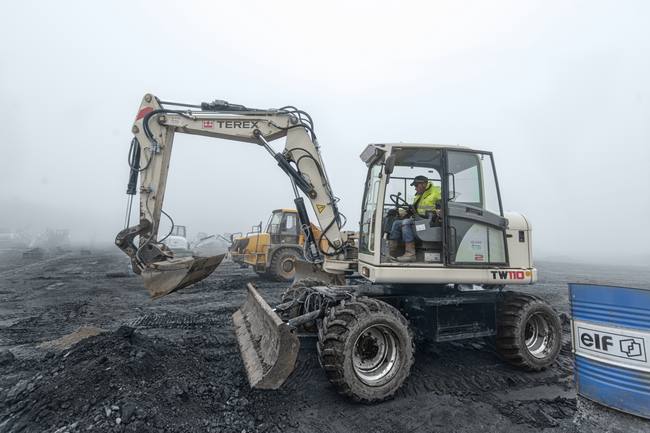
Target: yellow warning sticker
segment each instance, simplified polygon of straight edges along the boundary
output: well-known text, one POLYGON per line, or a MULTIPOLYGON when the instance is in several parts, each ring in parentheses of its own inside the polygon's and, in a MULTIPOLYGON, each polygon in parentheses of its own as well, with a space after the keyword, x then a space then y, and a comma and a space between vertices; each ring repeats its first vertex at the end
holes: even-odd
POLYGON ((319 213, 322 213, 326 206, 327 205, 317 204, 316 206, 319 213))

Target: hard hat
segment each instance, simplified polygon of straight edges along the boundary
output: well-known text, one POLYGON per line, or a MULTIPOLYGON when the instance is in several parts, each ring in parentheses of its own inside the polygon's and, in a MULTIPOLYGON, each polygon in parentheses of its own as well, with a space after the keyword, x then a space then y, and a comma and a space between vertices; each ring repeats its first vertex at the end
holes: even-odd
POLYGON ((428 181, 429 181, 427 177, 422 175, 419 175, 415 177, 413 181, 410 185, 413 186, 418 183, 428 183, 428 181))

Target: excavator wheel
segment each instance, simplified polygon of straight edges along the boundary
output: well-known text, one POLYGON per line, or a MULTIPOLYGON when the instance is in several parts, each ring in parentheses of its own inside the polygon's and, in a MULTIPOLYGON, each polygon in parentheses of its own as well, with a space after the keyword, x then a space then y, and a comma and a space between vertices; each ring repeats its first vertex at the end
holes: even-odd
POLYGON ((283 248, 276 251, 273 255, 268 272, 272 278, 278 281, 289 282, 293 280, 295 275, 295 261, 300 258, 300 254, 297 250, 289 248, 283 248))
POLYGON ((407 321, 397 309, 381 301, 364 297, 360 297, 345 301, 332 308, 320 324, 317 347, 320 363, 325 371, 329 381, 336 387, 338 392, 358 402, 371 403, 382 401, 392 397, 408 376, 414 360, 414 338, 407 321))
POLYGON ((532 371, 540 371, 552 364, 555 360, 561 347, 561 324, 558 316, 552 308, 546 302, 539 298, 531 295, 515 292, 503 292, 504 296, 498 306, 496 346, 497 353, 507 362, 517 367, 532 371))

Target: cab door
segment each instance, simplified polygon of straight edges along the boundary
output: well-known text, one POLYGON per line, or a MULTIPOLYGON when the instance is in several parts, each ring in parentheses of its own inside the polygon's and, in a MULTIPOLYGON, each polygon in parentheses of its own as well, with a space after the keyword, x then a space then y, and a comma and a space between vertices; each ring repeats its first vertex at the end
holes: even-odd
POLYGON ((286 212, 283 216, 281 225, 280 230, 280 243, 285 244, 292 244, 297 245, 299 242, 299 227, 297 223, 297 213, 293 212, 286 212))
POLYGON ((446 259, 448 266, 487 267, 508 264, 506 237, 507 220, 503 215, 496 173, 491 153, 465 150, 447 150, 444 185, 444 214, 446 259))

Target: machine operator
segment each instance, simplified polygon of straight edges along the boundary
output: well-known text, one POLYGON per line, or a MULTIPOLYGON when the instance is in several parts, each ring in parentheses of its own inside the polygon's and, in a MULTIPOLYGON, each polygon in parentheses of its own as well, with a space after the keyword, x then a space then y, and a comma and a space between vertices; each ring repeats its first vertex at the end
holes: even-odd
MULTIPOLYGON (((399 218, 393 222, 389 236, 389 254, 400 262, 415 262, 416 256, 414 226, 414 219, 407 209, 399 208, 399 218), (404 255, 396 257, 397 253, 402 242, 404 243, 404 255)), ((420 175, 415 177, 411 185, 415 187, 416 194, 415 194, 412 206, 414 212, 421 217, 427 217, 427 214, 431 215, 432 212, 439 216, 440 211, 436 209, 439 205, 441 198, 441 191, 439 187, 433 185, 426 176, 420 175)))

